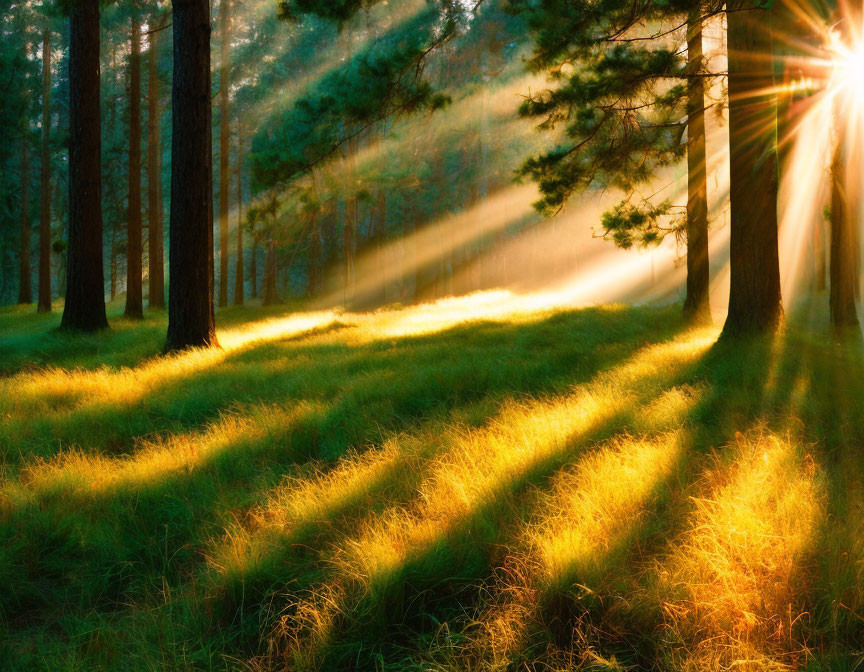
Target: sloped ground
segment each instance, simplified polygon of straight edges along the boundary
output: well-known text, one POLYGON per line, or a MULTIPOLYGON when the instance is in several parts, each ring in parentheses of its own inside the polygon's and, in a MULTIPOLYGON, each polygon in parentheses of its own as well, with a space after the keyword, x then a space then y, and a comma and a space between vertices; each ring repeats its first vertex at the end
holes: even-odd
POLYGON ((790 331, 776 338, 715 345, 718 329, 684 330, 676 307, 533 310, 503 294, 489 293, 425 306, 357 315, 229 309, 219 315, 221 349, 160 358, 164 315, 134 325, 115 316, 112 332, 92 337, 69 337, 50 330, 60 319, 14 308, 0 310, 0 654, 4 670, 518 670, 855 670, 864 660, 864 359, 861 343, 790 331))

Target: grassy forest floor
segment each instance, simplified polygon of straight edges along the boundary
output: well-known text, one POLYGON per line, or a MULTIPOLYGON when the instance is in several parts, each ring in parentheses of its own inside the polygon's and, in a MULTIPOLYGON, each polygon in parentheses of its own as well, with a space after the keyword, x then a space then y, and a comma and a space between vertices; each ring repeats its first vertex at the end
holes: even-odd
POLYGON ((716 344, 718 328, 685 330, 676 307, 508 312, 489 298, 475 296, 427 306, 355 315, 230 308, 219 313, 221 349, 160 358, 166 316, 152 313, 141 324, 124 321, 112 306, 112 331, 90 337, 58 334, 59 313, 39 317, 29 308, 0 308, 0 666, 4 670, 700 670, 825 670, 853 672, 864 662, 864 354, 860 337, 841 342, 791 325, 780 337, 716 344))

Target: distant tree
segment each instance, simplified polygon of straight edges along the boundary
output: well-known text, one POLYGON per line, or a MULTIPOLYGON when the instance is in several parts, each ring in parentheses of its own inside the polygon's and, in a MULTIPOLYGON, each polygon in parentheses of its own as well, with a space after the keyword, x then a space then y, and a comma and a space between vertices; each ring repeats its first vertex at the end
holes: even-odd
POLYGON ((99 0, 79 0, 71 6, 70 15, 69 73, 70 85, 69 119, 70 123, 69 172, 69 228, 66 276, 66 297, 61 324, 61 328, 85 331, 95 331, 108 327, 105 310, 102 250, 100 66, 99 0))
POLYGON ((236 168, 237 184, 237 228, 235 274, 235 283, 233 305, 244 305, 244 285, 243 230, 242 224, 243 220, 243 146, 242 121, 238 116, 237 123, 237 164, 236 168))
POLYGON ((169 241, 169 320, 165 351, 175 351, 191 347, 216 345, 213 297, 212 159, 210 47, 210 20, 208 0, 173 0, 174 65, 172 107, 173 112, 171 202, 169 241))
POLYGON ((40 205, 39 249, 38 292, 38 312, 51 312, 50 246, 51 242, 51 217, 50 194, 51 186, 50 141, 51 114, 50 105, 51 81, 51 28, 47 26, 43 29, 42 44, 42 107, 40 205))
POLYGON ((220 42, 219 92, 220 127, 219 224, 220 257, 219 306, 224 308, 228 303, 229 235, 229 202, 230 156, 229 137, 230 133, 229 100, 230 90, 229 55, 230 15, 231 4, 230 0, 220 0, 219 7, 220 42))
POLYGON ((130 11, 129 109, 128 190, 127 232, 127 277, 125 317, 135 319, 143 319, 142 261, 141 165, 141 72, 140 43, 141 33, 140 18, 137 0, 133 0, 130 11))
POLYGON ((20 178, 21 216, 20 250, 19 255, 19 283, 18 304, 32 304, 31 275, 31 244, 30 240, 31 220, 29 192, 30 180, 30 155, 29 138, 25 135, 21 143, 20 178))
MULTIPOLYGON (((278 294, 277 286, 278 272, 275 235, 277 235, 278 225, 277 219, 280 206, 279 200, 274 192, 270 191, 261 198, 247 210, 247 224, 256 240, 260 239, 264 241, 265 251, 265 260, 262 290, 263 306, 282 304, 282 301, 278 294)), ((255 281, 253 276, 253 286, 255 281)))
MULTIPOLYGON (((161 104, 159 75, 157 66, 158 56, 158 36, 164 26, 153 26, 149 32, 148 63, 148 149, 147 153, 148 211, 148 296, 148 305, 152 308, 164 308, 164 270, 162 221, 163 223, 161 144, 160 116, 161 104)), ((152 16, 158 22, 161 18, 161 12, 154 12, 152 16)))
POLYGON ((249 273, 250 289, 250 294, 253 299, 258 298, 258 266, 257 262, 258 254, 258 237, 253 233, 252 236, 252 245, 250 257, 250 269, 249 273))

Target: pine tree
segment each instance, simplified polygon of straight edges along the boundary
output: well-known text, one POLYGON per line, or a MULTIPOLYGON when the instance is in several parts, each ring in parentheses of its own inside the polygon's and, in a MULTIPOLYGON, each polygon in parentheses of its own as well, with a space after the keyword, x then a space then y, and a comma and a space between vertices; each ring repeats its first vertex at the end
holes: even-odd
POLYGON ((738 0, 727 7, 727 37, 729 61, 730 202, 731 214, 730 243, 730 291, 729 310, 723 332, 724 336, 774 331, 783 320, 780 286, 777 203, 778 185, 777 130, 777 102, 773 87, 773 68, 771 58, 773 50, 772 9, 763 5, 755 5, 747 0, 738 0))
POLYGON ((563 6, 514 1, 513 8, 525 16, 535 36, 534 54, 529 64, 533 69, 547 71, 561 83, 557 88, 532 94, 520 110, 524 116, 542 118, 541 128, 550 129, 563 122, 567 139, 541 155, 526 160, 520 173, 537 181, 543 196, 536 207, 549 216, 557 213, 574 193, 613 186, 629 195, 601 218, 604 235, 622 248, 655 245, 671 234, 686 241, 688 277, 684 313, 689 322, 710 322, 708 250, 707 177, 704 120, 705 102, 702 39, 702 22, 719 8, 702 2, 637 5, 629 2, 611 3, 600 8, 580 1, 563 6), (684 217, 675 217, 676 206, 668 202, 656 203, 638 197, 637 188, 654 179, 658 170, 680 160, 686 150, 688 173, 688 196, 684 217), (676 24, 686 15, 688 56, 684 62, 676 47, 663 38, 671 31, 663 27, 668 23, 676 24), (641 24, 651 25, 655 35, 629 34, 641 24), (681 142, 685 128, 689 137, 687 143, 681 142))
POLYGON ((32 304, 31 275, 31 244, 30 240, 31 220, 29 196, 30 174, 30 157, 29 139, 25 136, 21 143, 20 182, 21 216, 20 250, 19 255, 19 283, 18 304, 32 304))
POLYGON ((244 280, 243 235, 243 164, 242 160, 243 152, 243 145, 242 122, 238 116, 237 125, 237 164, 236 168, 237 182, 237 228, 235 274, 235 283, 233 305, 244 305, 244 280))
POLYGON ((215 330, 213 295, 212 139, 211 121, 210 30, 209 4, 208 0, 173 0, 174 53, 171 206, 169 232, 169 322, 165 349, 170 352, 191 347, 217 345, 215 330))
POLYGON ((66 297, 61 324, 61 328, 85 331, 95 331, 108 327, 105 310, 102 247, 100 67, 99 0, 78 0, 70 9, 70 39, 69 70, 70 82, 69 221, 68 259, 66 273, 66 297))
POLYGON ((162 223, 163 219, 160 111, 160 85, 157 65, 158 55, 157 49, 160 27, 152 28, 149 34, 148 75, 148 223, 148 262, 149 266, 148 281, 148 305, 152 308, 164 308, 164 268, 162 223))
POLYGON ((687 165, 688 169, 688 198, 686 216, 687 274, 686 296, 683 310, 686 319, 691 323, 704 324, 712 322, 709 300, 709 281, 707 175, 704 110, 705 105, 704 82, 702 76, 702 26, 701 7, 691 10, 688 22, 687 47, 688 51, 687 125, 688 131, 687 165))
POLYGON ((127 240, 127 277, 125 317, 135 319, 143 319, 142 264, 142 223, 141 200, 141 85, 140 42, 140 19, 136 0, 132 3, 131 15, 129 78, 129 130, 127 240))
POLYGON ((51 213, 50 198, 51 178, 50 155, 50 133, 51 119, 50 102, 51 80, 51 29, 47 27, 43 30, 42 51, 42 114, 41 147, 40 214, 39 239, 38 294, 38 313, 51 312, 50 246, 51 242, 51 213))
POLYGON ((228 55, 229 51, 230 0, 220 0, 219 15, 221 38, 219 82, 220 134, 219 225, 220 257, 219 306, 224 308, 228 303, 229 233, 229 184, 230 172, 229 161, 230 157, 229 138, 229 101, 230 87, 228 55))

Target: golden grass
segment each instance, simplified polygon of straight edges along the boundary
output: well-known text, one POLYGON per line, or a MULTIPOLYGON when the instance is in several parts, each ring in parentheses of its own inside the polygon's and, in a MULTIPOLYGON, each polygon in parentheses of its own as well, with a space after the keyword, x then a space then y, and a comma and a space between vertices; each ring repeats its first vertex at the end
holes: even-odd
POLYGON ((588 438, 617 416, 629 414, 640 402, 663 396, 661 391, 681 373, 681 368, 696 361, 713 340, 715 332, 709 329, 689 333, 669 343, 644 348, 622 365, 601 373, 594 381, 554 400, 507 404, 490 426, 471 431, 451 431, 442 438, 447 448, 425 466, 427 475, 419 485, 412 506, 392 506, 361 521, 355 534, 350 534, 333 549, 330 561, 336 578, 314 589, 310 597, 292 609, 293 617, 283 618, 276 635, 286 641, 293 664, 313 668, 318 664, 339 616, 349 613, 355 618, 360 600, 380 601, 399 581, 400 568, 428 561, 433 565, 442 545, 458 546, 460 535, 472 534, 471 521, 481 511, 514 506, 522 487, 541 474, 561 467, 588 438))
POLYGON ((656 583, 652 588, 652 598, 657 600, 664 612, 665 641, 670 643, 670 661, 681 670, 774 670, 795 666, 806 654, 806 643, 797 636, 808 616, 805 605, 808 579, 816 549, 817 536, 825 520, 826 493, 821 473, 811 456, 795 440, 766 433, 741 436, 729 448, 733 457, 718 452, 702 479, 703 496, 693 498, 693 509, 687 531, 671 544, 669 556, 654 568, 656 583))

